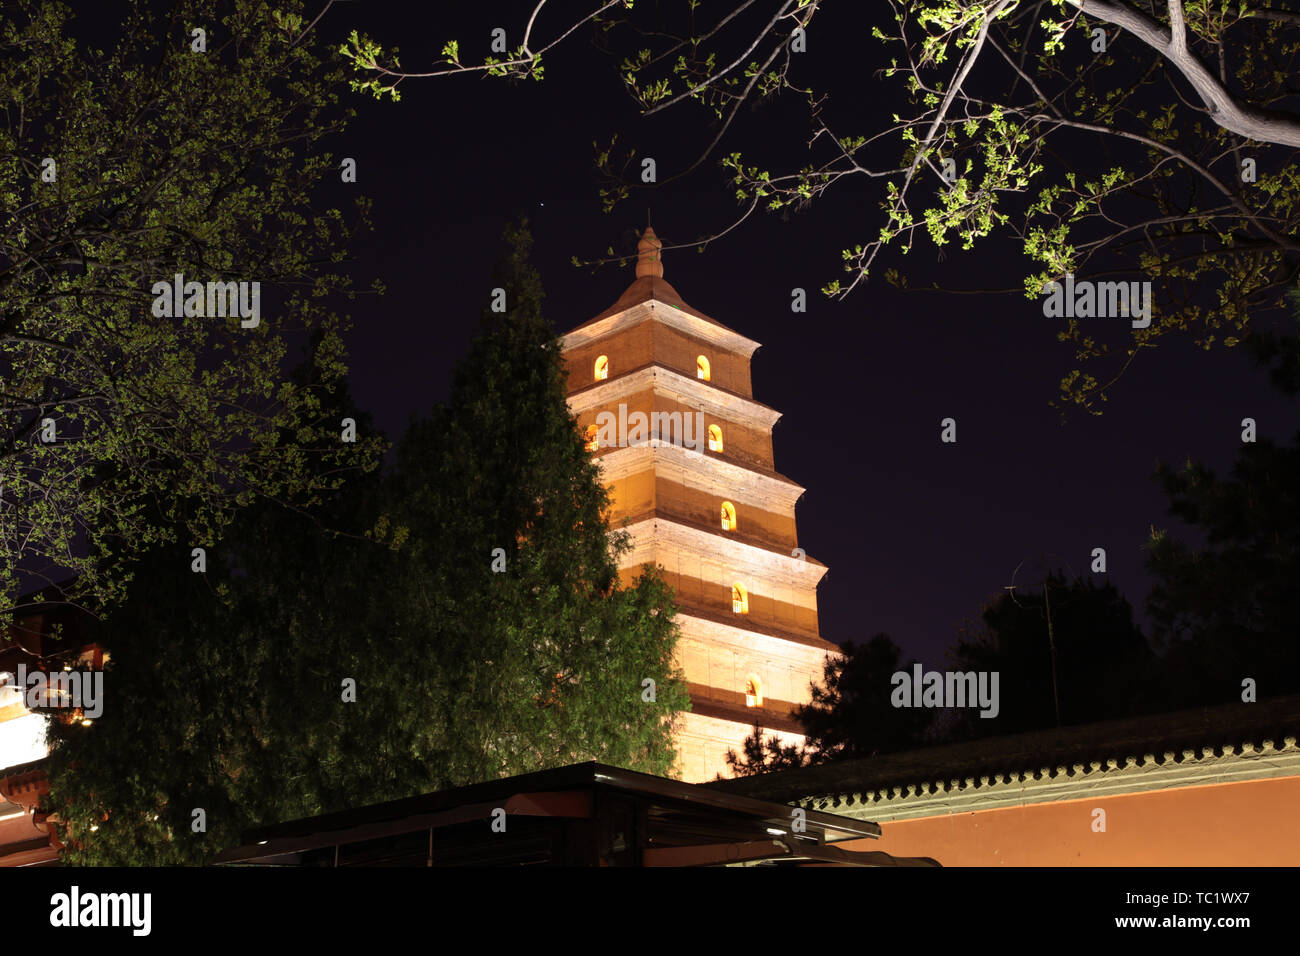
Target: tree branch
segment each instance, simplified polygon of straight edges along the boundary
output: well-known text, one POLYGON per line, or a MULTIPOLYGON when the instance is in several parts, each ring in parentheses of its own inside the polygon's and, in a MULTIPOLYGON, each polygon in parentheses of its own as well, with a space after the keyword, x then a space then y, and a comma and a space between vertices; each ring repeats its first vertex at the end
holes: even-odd
POLYGON ((1218 81, 1187 46, 1181 0, 1167 0, 1173 30, 1137 11, 1110 0, 1064 0, 1085 14, 1121 27, 1160 54, 1188 80, 1203 101, 1212 120, 1222 128, 1255 141, 1300 148, 1300 121, 1289 115, 1259 108, 1239 101, 1218 81))

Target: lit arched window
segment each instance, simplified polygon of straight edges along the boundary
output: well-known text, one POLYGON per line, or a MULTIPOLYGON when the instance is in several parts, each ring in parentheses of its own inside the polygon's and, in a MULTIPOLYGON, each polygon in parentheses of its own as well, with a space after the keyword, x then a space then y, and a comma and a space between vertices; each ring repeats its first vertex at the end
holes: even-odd
POLYGON ((745 688, 746 706, 751 707, 762 706, 763 701, 761 680, 755 675, 751 674, 747 677, 745 688))
POLYGON ((746 590, 743 585, 739 583, 734 583, 732 590, 733 612, 740 614, 747 614, 749 610, 748 607, 748 595, 746 590))
POLYGON ((596 360, 594 366, 594 380, 607 380, 609 371, 609 361, 607 355, 600 355, 596 360))
POLYGON ((737 521, 735 507, 731 502, 724 501, 721 506, 721 518, 722 530, 727 531, 734 531, 737 527, 737 521))
POLYGON ((703 355, 697 356, 697 378, 706 381, 710 381, 711 372, 710 361, 703 355))
POLYGON ((593 424, 586 429, 585 436, 585 450, 589 452, 593 452, 597 451, 599 446, 598 441, 599 428, 593 424))
POLYGON ((709 450, 717 452, 723 451, 723 441, 721 428, 717 425, 710 425, 708 428, 708 444, 709 450))

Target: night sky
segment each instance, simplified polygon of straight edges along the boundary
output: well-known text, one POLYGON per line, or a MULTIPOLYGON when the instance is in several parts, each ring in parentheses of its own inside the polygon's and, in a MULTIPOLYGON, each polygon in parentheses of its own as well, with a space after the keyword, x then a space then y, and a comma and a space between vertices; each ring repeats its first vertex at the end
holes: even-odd
MULTIPOLYGON (((1240 446, 1240 420, 1255 417, 1261 438, 1286 442, 1298 427, 1296 412, 1243 352, 1198 352, 1186 338, 1145 352, 1110 394, 1101 417, 1049 407, 1073 354, 1054 338, 1062 325, 1021 294, 973 295, 896 291, 877 274, 844 302, 830 302, 815 290, 840 274, 840 249, 876 236, 883 221, 876 190, 853 181, 789 219, 761 212, 704 251, 672 249, 727 226, 740 211, 715 154, 688 178, 636 194, 607 216, 598 201, 593 142, 617 134, 657 161, 661 181, 688 163, 709 133, 699 113, 683 108, 643 121, 618 80, 615 61, 580 30, 548 61, 544 82, 522 85, 472 77, 406 81, 399 104, 356 95, 360 119, 333 151, 358 160, 358 184, 337 186, 340 202, 356 189, 373 198, 376 230, 357 247, 357 286, 380 277, 389 293, 352 302, 352 386, 355 398, 394 439, 409 419, 448 397, 451 367, 465 353, 487 295, 502 226, 522 213, 532 225, 550 320, 561 334, 610 306, 634 277, 630 266, 581 271, 569 258, 631 251, 649 213, 665 248, 665 277, 693 307, 764 344, 753 359, 754 397, 784 413, 774 432, 777 469, 808 489, 797 511, 801 546, 831 568, 820 588, 821 633, 834 642, 865 640, 881 630, 929 666, 939 666, 959 627, 1011 582, 1033 587, 1047 564, 1088 575, 1092 547, 1106 547, 1110 578, 1140 613, 1149 585, 1142 547, 1152 524, 1184 535, 1151 475, 1158 461, 1202 460, 1223 474, 1240 446), (940 443, 940 419, 957 419, 958 444, 940 443), (790 313, 791 288, 810 294, 806 315, 790 313)), ((426 70, 445 40, 458 39, 466 62, 486 54, 491 28, 502 26, 514 46, 531 3, 454 5, 369 2, 336 4, 320 26, 331 39, 357 27, 384 45, 398 45, 404 69, 426 70)), ((851 9, 830 9, 815 18, 804 75, 834 91, 828 110, 852 132, 872 132, 884 123, 898 86, 875 76, 883 51, 851 9)), ((912 285, 1016 288, 1029 265, 1016 246, 989 244, 970 254, 925 242, 880 264, 904 269, 912 285)), ((807 113, 781 101, 746 113, 721 151, 738 150, 781 171, 806 161, 807 113)), ((1091 332, 1124 336, 1127 321, 1095 318, 1091 332)), ((553 36, 560 20, 549 11, 538 30, 553 36)))

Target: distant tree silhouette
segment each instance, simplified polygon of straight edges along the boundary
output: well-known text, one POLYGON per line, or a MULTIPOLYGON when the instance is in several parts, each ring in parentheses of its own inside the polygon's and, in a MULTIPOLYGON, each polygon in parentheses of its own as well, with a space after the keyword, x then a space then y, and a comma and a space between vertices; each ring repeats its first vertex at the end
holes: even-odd
POLYGON ((931 721, 932 714, 923 710, 893 707, 891 703, 892 677, 897 671, 910 669, 914 661, 901 665, 902 651, 887 634, 879 633, 864 644, 845 643, 842 657, 826 660, 823 687, 813 687, 811 703, 797 709, 796 716, 806 729, 810 746, 824 760, 870 756, 903 750, 919 745, 931 721))
MULTIPOLYGON (((741 753, 728 749, 726 761, 734 777, 754 776, 758 774, 801 767, 814 762, 813 756, 807 748, 794 745, 783 745, 778 737, 773 735, 764 739, 764 728, 757 722, 743 743, 741 753)), ((723 779, 722 774, 718 774, 718 779, 723 779)))
POLYGON ((1050 728, 1058 726, 1064 726, 1127 716, 1151 710, 1156 705, 1144 692, 1150 681, 1152 653, 1132 618, 1132 606, 1111 584, 1099 586, 1089 579, 1068 580, 1061 572, 1049 574, 1040 590, 1004 593, 983 610, 984 632, 961 637, 948 654, 956 669, 999 673, 999 714, 993 718, 983 718, 974 710, 955 715, 954 736, 988 736, 1050 728), (1053 691, 1053 643, 1055 647, 1056 695, 1053 691), (1051 636, 1048 627, 1048 604, 1051 609, 1051 636))
MULTIPOLYGON (((1149 546, 1148 566, 1157 579, 1146 604, 1153 621, 1153 639, 1166 660, 1164 692, 1192 706, 1241 700, 1244 680, 1253 679, 1261 696, 1300 692, 1300 436, 1299 432, 1290 445, 1280 446, 1266 439, 1243 443, 1229 477, 1221 479, 1202 464, 1190 461, 1177 471, 1163 464, 1156 473, 1170 499, 1169 513, 1205 531, 1205 547, 1198 549, 1154 528, 1149 546)), ((1248 340, 1248 348, 1281 392, 1292 397, 1300 395, 1300 337, 1260 334, 1248 340)), ((1300 299, 1291 295, 1292 306, 1300 312, 1300 299)))

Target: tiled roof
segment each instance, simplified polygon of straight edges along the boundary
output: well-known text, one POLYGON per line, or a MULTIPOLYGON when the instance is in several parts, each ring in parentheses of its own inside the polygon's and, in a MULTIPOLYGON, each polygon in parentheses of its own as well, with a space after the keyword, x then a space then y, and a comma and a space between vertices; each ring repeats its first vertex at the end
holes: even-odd
POLYGON ((722 323, 702 313, 685 303, 675 288, 660 277, 645 276, 636 279, 622 294, 616 303, 593 318, 575 327, 571 332, 585 328, 644 302, 655 301, 666 304, 729 332, 736 332, 722 323))
POLYGON ((1300 695, 1265 702, 1234 704, 959 743, 758 776, 713 782, 708 786, 763 799, 817 806, 859 805, 882 820, 882 807, 896 807, 900 816, 924 815, 920 803, 952 805, 957 798, 973 807, 979 794, 981 808, 1031 799, 1067 799, 1084 789, 1093 794, 1229 781, 1233 778, 1300 774, 1300 695))

